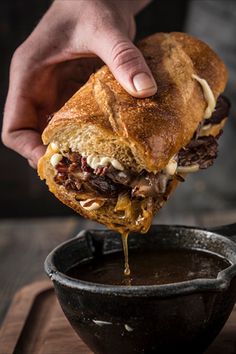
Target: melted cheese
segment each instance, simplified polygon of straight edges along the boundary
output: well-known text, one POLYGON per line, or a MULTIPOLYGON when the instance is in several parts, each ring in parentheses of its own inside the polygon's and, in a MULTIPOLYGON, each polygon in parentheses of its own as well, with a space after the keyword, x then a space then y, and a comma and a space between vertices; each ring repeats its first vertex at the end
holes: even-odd
POLYGON ((182 173, 190 173, 195 172, 199 170, 199 165, 197 164, 189 166, 182 166, 184 167, 179 166, 177 169, 177 172, 182 173))
POLYGON ((212 128, 212 124, 206 124, 208 125, 204 125, 201 129, 199 133, 199 136, 206 136, 210 134, 212 128))
POLYGON ((122 171, 124 170, 124 168, 120 163, 119 161, 113 158, 106 157, 93 154, 91 154, 87 156, 87 163, 91 168, 95 169, 99 166, 107 166, 110 164, 116 169, 122 171))
POLYGON ((57 153, 59 152, 59 148, 57 144, 53 142, 50 144, 50 145, 53 151, 57 153))
POLYGON ((176 170, 178 165, 177 166, 177 161, 173 158, 171 158, 165 168, 165 172, 170 175, 171 175, 171 176, 175 174, 176 170))
POLYGON ((88 199, 84 201, 80 201, 80 205, 85 209, 89 211, 97 210, 98 209, 102 206, 101 205, 95 201, 90 205, 88 206, 85 205, 93 200, 94 199, 88 199))
POLYGON ((201 78, 194 74, 191 76, 196 80, 198 81, 202 88, 204 96, 207 102, 207 107, 205 111, 204 118, 206 119, 211 117, 212 113, 214 110, 216 105, 216 101, 213 93, 211 89, 206 80, 201 78))
POLYGON ((128 177, 127 176, 124 172, 120 172, 118 173, 119 177, 124 178, 128 177))
POLYGON ((58 163, 62 160, 63 156, 61 154, 57 153, 56 153, 52 155, 50 159, 50 162, 53 167, 56 167, 58 163))

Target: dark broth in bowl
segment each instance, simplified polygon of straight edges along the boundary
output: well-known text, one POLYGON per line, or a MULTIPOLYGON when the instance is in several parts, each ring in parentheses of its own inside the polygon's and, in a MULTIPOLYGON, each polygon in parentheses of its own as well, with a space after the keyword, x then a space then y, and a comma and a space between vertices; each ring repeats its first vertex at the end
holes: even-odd
POLYGON ((158 285, 176 283, 195 279, 204 278, 208 279, 217 278, 218 273, 231 265, 228 260, 213 253, 204 251, 192 250, 161 249, 157 250, 130 250, 129 261, 131 272, 130 276, 124 275, 124 269, 123 256, 122 252, 110 254, 74 266, 68 270, 66 274, 73 278, 94 283, 112 285, 158 285))

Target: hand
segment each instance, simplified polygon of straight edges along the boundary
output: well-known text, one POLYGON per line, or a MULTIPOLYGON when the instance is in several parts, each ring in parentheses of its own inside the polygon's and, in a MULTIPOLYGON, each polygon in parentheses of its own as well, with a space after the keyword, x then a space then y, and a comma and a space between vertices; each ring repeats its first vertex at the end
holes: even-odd
POLYGON ((134 15, 150 2, 147 0, 123 0, 119 3, 115 0, 56 0, 29 37, 15 52, 12 59, 10 71, 10 85, 5 107, 2 135, 2 139, 4 144, 27 158, 32 167, 36 167, 38 160, 46 150, 41 141, 41 133, 47 124, 48 117, 60 108, 77 89, 86 82, 92 72, 96 71, 98 67, 102 65, 102 61, 106 63, 116 78, 128 93, 136 97, 146 97, 156 93, 156 84, 146 63, 141 53, 131 42, 135 34, 135 28, 134 15))

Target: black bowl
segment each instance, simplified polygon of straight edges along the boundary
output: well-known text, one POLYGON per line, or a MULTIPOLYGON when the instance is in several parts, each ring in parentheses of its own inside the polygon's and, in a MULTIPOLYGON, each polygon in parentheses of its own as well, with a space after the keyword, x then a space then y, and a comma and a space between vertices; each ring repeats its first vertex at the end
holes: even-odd
MULTIPOLYGON (((71 325, 93 352, 103 354, 164 353, 202 353, 209 345, 219 332, 230 315, 236 299, 236 244, 228 238, 211 231, 179 226, 157 226, 151 228, 147 235, 129 235, 129 248, 153 249, 157 248, 194 249, 211 251, 228 259, 232 265, 219 273, 216 279, 199 279, 172 284, 151 286, 116 286, 96 284, 72 279, 65 274, 72 266, 81 261, 121 250, 120 236, 111 231, 83 231, 75 238, 60 245, 50 253, 45 262, 45 269, 54 284, 56 293, 62 308, 71 325)), ((236 234, 236 227, 232 225, 217 231, 226 234, 236 234)))

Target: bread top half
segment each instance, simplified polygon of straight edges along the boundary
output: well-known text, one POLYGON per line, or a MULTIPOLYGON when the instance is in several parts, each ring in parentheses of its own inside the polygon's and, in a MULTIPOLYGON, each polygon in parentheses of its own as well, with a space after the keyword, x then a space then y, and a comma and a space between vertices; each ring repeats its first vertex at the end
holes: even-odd
POLYGON ((63 150, 70 149, 83 155, 96 154, 115 158, 126 167, 138 172, 144 169, 150 172, 156 172, 164 168, 171 158, 175 154, 190 141, 204 115, 207 105, 201 85, 191 76, 194 74, 207 81, 216 99, 224 90, 227 79, 227 71, 225 65, 209 46, 197 39, 184 33, 157 33, 139 42, 138 46, 152 72, 157 84, 157 92, 153 97, 141 99, 133 97, 126 92, 116 80, 107 66, 104 66, 89 78, 88 82, 55 114, 44 131, 42 136, 44 144, 54 142, 63 150))

